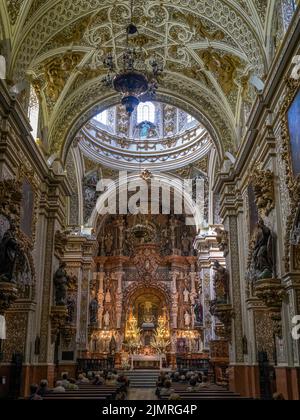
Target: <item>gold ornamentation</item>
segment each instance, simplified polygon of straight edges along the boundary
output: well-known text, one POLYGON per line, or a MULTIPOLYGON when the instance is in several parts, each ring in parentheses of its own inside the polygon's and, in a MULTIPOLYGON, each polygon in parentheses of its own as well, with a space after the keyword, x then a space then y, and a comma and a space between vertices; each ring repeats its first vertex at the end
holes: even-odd
MULTIPOLYGON (((18 180, 17 184, 19 184, 21 191, 24 181, 28 181, 31 186, 33 190, 34 198, 33 208, 32 221, 31 234, 31 238, 27 237, 25 234, 21 233, 24 238, 26 237, 26 241, 32 250, 35 242, 36 234, 36 226, 38 217, 39 197, 39 185, 33 169, 26 165, 22 163, 20 166, 18 176, 18 180)), ((20 205, 23 203, 21 201, 20 205)))
POLYGON ((141 173, 140 177, 145 181, 149 181, 152 178, 152 174, 150 170, 146 169, 144 169, 141 173))
POLYGON ((56 57, 52 59, 44 64, 44 70, 45 78, 46 82, 45 93, 52 101, 56 102, 60 94, 63 90, 65 85, 66 79, 80 61, 82 57, 82 54, 72 52, 66 54, 62 57, 56 57))
POLYGON ((56 341, 57 336, 62 330, 66 322, 67 317, 68 313, 66 306, 53 306, 51 309, 51 315, 50 313, 51 323, 51 339, 52 343, 56 341))
POLYGON ((76 327, 71 325, 64 325, 61 332, 62 334, 63 339, 66 346, 68 348, 72 340, 76 335, 76 327))
POLYGON ((211 314, 219 319, 219 320, 223 325, 218 327, 217 335, 220 337, 229 341, 231 341, 232 327, 232 320, 234 319, 235 315, 233 308, 231 304, 218 304, 213 301, 212 301, 210 306, 210 310, 211 314))
POLYGON ((280 280, 276 279, 263 279, 256 282, 254 286, 254 295, 263 302, 268 310, 270 317, 274 324, 274 333, 280 337, 282 336, 281 314, 282 302, 285 296, 285 292, 280 280))
POLYGON ((6 311, 10 308, 18 296, 18 291, 16 287, 13 283, 4 282, 0 282, 0 315, 4 315, 6 311))
POLYGON ((66 232, 61 232, 59 229, 55 234, 55 240, 54 245, 55 255, 56 255, 58 259, 61 259, 63 257, 68 240, 68 237, 66 232))
POLYGON ((22 197, 21 190, 21 185, 20 181, 13 180, 9 179, 10 180, 4 180, 0 182, 0 214, 4 215, 9 221, 15 221, 16 225, 19 225, 20 219, 20 210, 22 197))
POLYGON ((220 40, 224 39, 225 35, 224 34, 221 30, 211 31, 203 24, 199 18, 191 14, 184 14, 178 11, 177 10, 174 14, 173 12, 173 18, 177 21, 183 20, 190 28, 191 31, 195 31, 197 34, 206 39, 212 40, 216 40, 220 41, 220 40))
POLYGON ((255 198, 255 202, 261 216, 268 216, 275 206, 274 179, 274 174, 269 170, 264 171, 260 169, 258 164, 254 169, 252 174, 251 180, 254 190, 255 198))
POLYGON ((210 48, 199 52, 199 56, 203 61, 205 65, 206 69, 216 74, 219 82, 225 94, 229 94, 233 90, 235 83, 234 84, 237 74, 237 69, 241 67, 241 62, 238 58, 228 54, 222 55, 210 48))

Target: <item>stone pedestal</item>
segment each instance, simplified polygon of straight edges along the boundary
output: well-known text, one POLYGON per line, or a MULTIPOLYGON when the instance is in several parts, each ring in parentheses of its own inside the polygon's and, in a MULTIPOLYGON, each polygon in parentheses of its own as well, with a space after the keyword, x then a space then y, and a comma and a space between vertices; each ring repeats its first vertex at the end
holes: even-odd
POLYGON ((267 309, 272 320, 274 324, 274 332, 278 337, 282 337, 282 324, 281 315, 282 303, 285 292, 280 280, 276 279, 263 279, 257 281, 254 286, 254 292, 255 296, 263 302, 267 309))
POLYGON ((64 306, 53 306, 51 309, 51 316, 50 314, 51 320, 51 339, 52 343, 54 342, 57 336, 62 329, 66 321, 68 313, 67 308, 64 306))

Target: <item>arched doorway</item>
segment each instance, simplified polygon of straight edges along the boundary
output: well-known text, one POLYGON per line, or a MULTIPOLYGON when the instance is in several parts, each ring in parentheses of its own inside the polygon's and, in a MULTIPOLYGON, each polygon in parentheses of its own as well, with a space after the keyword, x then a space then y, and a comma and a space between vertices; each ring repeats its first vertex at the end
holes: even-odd
POLYGON ((162 290, 154 286, 147 286, 147 284, 138 285, 134 291, 130 293, 126 300, 125 307, 128 308, 124 313, 126 318, 125 323, 125 338, 126 336, 126 330, 128 321, 131 315, 136 319, 138 328, 141 334, 141 347, 140 352, 143 354, 152 354, 156 352, 152 347, 152 342, 155 332, 159 326, 159 320, 164 316, 167 335, 170 336, 170 303, 162 290))

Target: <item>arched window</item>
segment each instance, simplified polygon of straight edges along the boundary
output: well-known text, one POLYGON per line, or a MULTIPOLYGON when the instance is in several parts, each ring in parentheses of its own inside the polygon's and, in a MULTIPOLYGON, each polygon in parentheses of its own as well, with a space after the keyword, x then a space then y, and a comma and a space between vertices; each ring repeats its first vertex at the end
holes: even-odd
POLYGON ((195 120, 194 117, 189 114, 187 116, 187 123, 190 123, 194 121, 195 120))
POLYGON ((155 123, 155 106, 150 102, 146 102, 144 103, 140 103, 137 108, 137 122, 138 124, 144 121, 148 121, 154 123, 155 123))
POLYGON ((39 115, 40 108, 39 103, 39 101, 33 86, 30 87, 30 92, 28 110, 28 116, 30 124, 32 128, 32 135, 35 140, 37 139, 38 135, 39 115))
POLYGON ((104 125, 107 125, 108 121, 108 115, 107 110, 105 110, 99 114, 95 117, 96 120, 104 125))

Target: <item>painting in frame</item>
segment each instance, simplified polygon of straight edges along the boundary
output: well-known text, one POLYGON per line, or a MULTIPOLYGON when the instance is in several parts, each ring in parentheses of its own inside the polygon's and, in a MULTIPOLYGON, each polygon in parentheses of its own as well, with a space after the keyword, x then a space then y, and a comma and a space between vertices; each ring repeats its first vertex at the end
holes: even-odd
POLYGON ((32 239, 33 218, 34 212, 34 192, 31 184, 26 177, 23 181, 22 188, 21 214, 20 223, 20 227, 22 231, 28 238, 32 239))
POLYGON ((287 114, 290 142, 291 159, 294 177, 298 177, 300 174, 300 90, 299 90, 289 108, 287 114))

